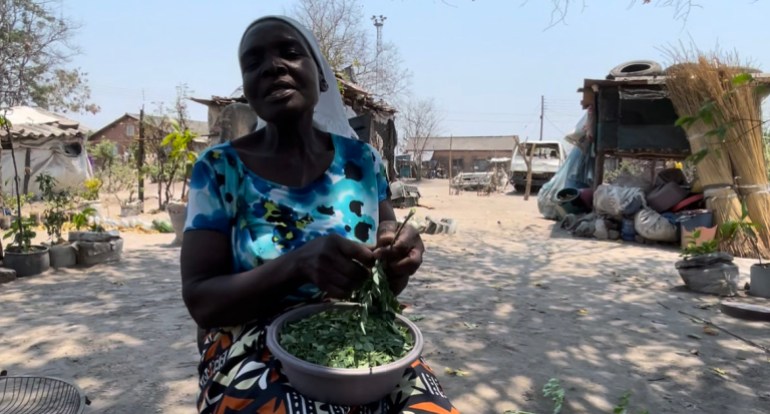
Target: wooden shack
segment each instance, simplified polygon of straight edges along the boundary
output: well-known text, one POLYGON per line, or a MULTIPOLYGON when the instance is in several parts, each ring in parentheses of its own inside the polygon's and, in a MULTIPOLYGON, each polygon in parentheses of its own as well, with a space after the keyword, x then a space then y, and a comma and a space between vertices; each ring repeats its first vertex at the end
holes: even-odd
POLYGON ((578 90, 583 95, 581 103, 584 109, 589 110, 593 115, 592 129, 594 140, 593 146, 596 156, 593 185, 595 187, 601 184, 604 176, 605 163, 606 159, 635 159, 656 162, 664 160, 682 160, 690 155, 690 147, 685 131, 676 125, 678 116, 665 88, 665 76, 646 76, 609 79, 585 79, 583 87, 578 90))

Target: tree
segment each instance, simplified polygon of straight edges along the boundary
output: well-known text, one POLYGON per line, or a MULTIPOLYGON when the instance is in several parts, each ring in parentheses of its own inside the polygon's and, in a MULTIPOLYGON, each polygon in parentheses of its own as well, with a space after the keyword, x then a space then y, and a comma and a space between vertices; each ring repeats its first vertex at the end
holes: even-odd
POLYGON ((99 112, 99 107, 89 102, 90 90, 86 82, 87 74, 77 69, 68 69, 66 65, 71 57, 79 51, 69 42, 77 27, 72 22, 60 17, 50 7, 53 2, 42 0, 0 0, 0 68, 0 107, 10 107, 20 105, 36 105, 48 110, 64 112, 99 112))
MULTIPOLYGON (((35 234, 29 232, 22 217, 19 174, 14 149, 14 132, 7 116, 10 109, 15 106, 31 104, 54 111, 73 112, 89 111, 94 113, 99 110, 98 106, 88 103, 90 92, 85 80, 86 75, 78 70, 64 68, 71 55, 78 52, 69 41, 75 28, 71 22, 57 17, 49 8, 50 3, 43 0, 0 0, 0 127, 3 131, 2 136, 10 149, 13 165, 17 210, 16 231, 19 248, 29 248, 29 236, 35 234)), ((0 244, 0 256, 3 249, 0 244)))
POLYGON ((409 72, 404 68, 397 48, 394 44, 385 42, 379 52, 379 66, 377 47, 369 41, 370 37, 364 25, 369 20, 364 18, 363 9, 358 0, 299 0, 293 11, 293 16, 313 33, 318 41, 322 53, 334 71, 342 73, 349 69, 352 75, 352 80, 380 97, 392 99, 405 90, 409 81, 409 72))
POLYGON ((418 180, 422 179, 422 156, 424 152, 429 138, 436 135, 440 132, 440 124, 441 120, 434 100, 430 99, 415 99, 406 104, 402 113, 401 112, 403 135, 406 139, 406 151, 410 153, 414 160, 418 180))
POLYGON ((195 156, 191 149, 191 145, 195 135, 189 131, 188 124, 189 120, 187 101, 192 92, 184 83, 177 87, 177 96, 173 108, 169 113, 161 103, 158 108, 155 115, 146 117, 144 125, 146 147, 151 157, 149 171, 152 180, 158 184, 158 209, 163 211, 174 196, 174 184, 181 179, 183 180, 182 199, 185 195, 186 185, 195 156))
MULTIPOLYGON (((674 8, 674 18, 684 21, 688 19, 693 9, 700 7, 695 0, 631 0, 631 5, 638 3, 645 5, 650 3, 660 7, 674 8)), ((566 18, 571 9, 578 6, 584 9, 588 6, 587 0, 550 0, 552 5, 550 28, 561 23, 566 23, 566 18)))

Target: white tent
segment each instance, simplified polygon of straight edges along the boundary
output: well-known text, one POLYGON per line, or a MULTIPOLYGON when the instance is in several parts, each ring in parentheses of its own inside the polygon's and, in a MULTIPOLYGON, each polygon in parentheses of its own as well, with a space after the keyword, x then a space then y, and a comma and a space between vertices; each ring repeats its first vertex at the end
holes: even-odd
MULTIPOLYGON (((12 124, 13 145, 22 193, 39 194, 39 189, 34 179, 40 174, 45 172, 56 178, 59 188, 80 188, 85 180, 92 176, 91 166, 87 156, 85 146, 87 131, 79 122, 36 107, 20 106, 11 108, 5 116, 12 124)), ((2 152, 0 158, 0 180, 2 180, 2 191, 7 194, 14 191, 14 169, 10 147, 5 130, 0 130, 0 138, 2 138, 2 152)))

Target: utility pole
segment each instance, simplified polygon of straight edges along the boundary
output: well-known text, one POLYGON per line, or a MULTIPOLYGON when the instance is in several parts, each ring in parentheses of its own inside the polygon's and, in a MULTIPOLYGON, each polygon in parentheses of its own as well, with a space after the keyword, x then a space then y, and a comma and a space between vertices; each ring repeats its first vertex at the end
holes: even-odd
POLYGON ((382 28, 387 17, 383 15, 376 16, 372 15, 371 19, 376 29, 377 33, 376 49, 375 72, 375 88, 378 89, 375 93, 379 93, 380 81, 380 55, 382 51, 382 28))
POLYGON ((543 136, 544 116, 544 97, 545 96, 541 95, 541 102, 540 123, 540 129, 539 140, 541 141, 543 140, 543 136))
POLYGON ((453 160, 452 153, 453 135, 450 135, 449 154, 449 164, 448 168, 449 178, 449 194, 452 195, 452 191, 453 171, 453 160))
POLYGON ((139 136, 137 160, 138 186, 138 196, 140 212, 144 213, 144 174, 145 150, 144 112, 144 104, 140 110, 139 124, 139 136))

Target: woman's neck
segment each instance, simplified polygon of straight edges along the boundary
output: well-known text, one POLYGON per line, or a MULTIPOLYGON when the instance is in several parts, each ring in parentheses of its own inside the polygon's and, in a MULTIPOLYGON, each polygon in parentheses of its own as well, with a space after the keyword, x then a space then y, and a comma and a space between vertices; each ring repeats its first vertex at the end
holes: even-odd
POLYGON ((326 149, 326 143, 319 136, 318 132, 313 128, 312 114, 308 117, 304 117, 301 119, 283 123, 270 123, 266 125, 263 144, 265 149, 276 154, 295 154, 299 156, 311 154, 316 154, 326 149))

